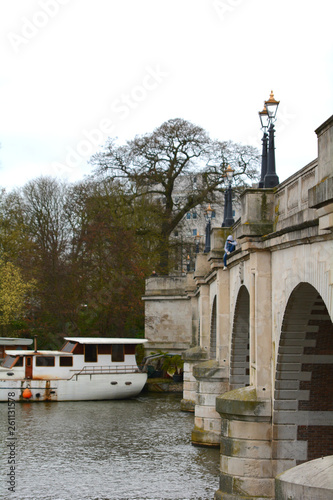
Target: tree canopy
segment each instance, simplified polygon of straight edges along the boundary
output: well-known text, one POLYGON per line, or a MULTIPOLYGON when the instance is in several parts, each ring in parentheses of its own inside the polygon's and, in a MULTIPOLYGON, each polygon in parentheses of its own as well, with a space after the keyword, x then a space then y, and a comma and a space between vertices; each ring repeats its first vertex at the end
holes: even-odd
POLYGON ((152 268, 154 256, 144 237, 137 234, 134 224, 143 218, 143 211, 132 209, 116 185, 106 180, 102 183, 92 179, 72 185, 47 177, 40 177, 9 194, 3 191, 0 200, 0 323, 3 331, 9 331, 16 336, 15 329, 23 335, 37 334, 44 339, 39 345, 59 346, 64 335, 134 336, 143 334, 143 304, 140 298, 144 292, 144 279, 152 268), (30 302, 25 301, 28 294, 30 302))
POLYGON ((158 226, 160 258, 159 272, 168 272, 168 242, 171 234, 188 211, 208 200, 213 200, 216 192, 225 190, 226 170, 229 164, 234 169, 234 185, 243 187, 247 180, 257 179, 260 154, 255 148, 227 141, 212 140, 202 128, 182 119, 177 118, 167 121, 151 133, 136 137, 124 145, 118 146, 114 139, 109 139, 103 150, 92 156, 91 163, 95 166, 96 172, 106 176, 114 181, 118 180, 130 199, 144 198, 149 201, 152 211, 159 214, 159 222, 158 226), (174 197, 175 187, 183 186, 181 197, 174 197))
POLYGON ((0 259, 0 323, 1 329, 6 335, 8 325, 13 322, 21 319, 26 311, 27 299, 29 294, 31 294, 34 288, 34 281, 26 282, 23 279, 19 268, 18 268, 10 262, 6 262, 0 259))
POLYGON ((156 269, 159 273, 167 273, 179 249, 171 237, 173 231, 181 225, 186 214, 199 205, 214 201, 216 194, 225 191, 225 173, 229 164, 234 170, 234 187, 241 189, 257 175, 258 153, 254 148, 227 141, 212 140, 202 128, 181 119, 174 119, 166 122, 152 132, 135 138, 120 147, 112 138, 91 160, 95 170, 92 176, 74 185, 48 177, 40 177, 9 193, 4 190, 0 191, 0 323, 3 332, 25 336, 39 334, 39 346, 58 347, 64 335, 137 336, 143 335, 144 317, 142 297, 146 278, 156 269))

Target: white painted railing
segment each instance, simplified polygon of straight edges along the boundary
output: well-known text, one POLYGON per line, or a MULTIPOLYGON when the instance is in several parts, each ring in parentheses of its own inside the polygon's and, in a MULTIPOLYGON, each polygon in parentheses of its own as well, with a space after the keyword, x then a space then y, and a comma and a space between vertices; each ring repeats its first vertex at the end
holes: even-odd
POLYGON ((74 371, 73 376, 78 375, 104 374, 110 374, 133 373, 137 373, 140 371, 136 365, 120 365, 112 366, 86 366, 79 370, 69 370, 74 371))

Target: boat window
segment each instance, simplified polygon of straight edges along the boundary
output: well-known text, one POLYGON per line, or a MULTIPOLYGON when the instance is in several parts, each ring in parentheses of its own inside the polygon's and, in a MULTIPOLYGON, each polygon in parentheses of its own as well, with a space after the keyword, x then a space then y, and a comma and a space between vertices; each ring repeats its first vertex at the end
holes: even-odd
POLYGON ((10 368, 14 362, 16 358, 12 356, 7 356, 4 361, 3 361, 1 366, 2 366, 6 368, 10 368))
POLYGON ((98 347, 98 354, 109 355, 111 354, 111 345, 103 344, 99 344, 98 347))
POLYGON ((73 349, 75 350, 71 352, 74 354, 78 354, 83 355, 84 353, 84 345, 82 344, 77 343, 75 348, 73 349))
POLYGON ((37 356, 36 359, 36 366, 43 367, 48 367, 55 366, 55 360, 54 356, 37 356))
POLYGON ((124 344, 113 344, 112 347, 112 362, 123 362, 124 360, 124 344))
POLYGON ((85 344, 85 359, 84 357, 85 362, 89 363, 93 362, 97 362, 97 345, 95 344, 85 344))
POLYGON ((76 343, 74 342, 70 342, 70 341, 68 342, 63 346, 61 350, 64 352, 72 352, 76 345, 76 343))
POLYGON ((23 358, 24 357, 20 356, 16 358, 16 361, 13 366, 18 367, 23 367, 23 358))
POLYGON ((136 352, 136 345, 132 344, 127 344, 129 345, 125 345, 125 354, 133 354, 133 356, 136 352))
POLYGON ((73 366, 73 357, 69 356, 60 356, 59 362, 59 366, 64 367, 73 366))

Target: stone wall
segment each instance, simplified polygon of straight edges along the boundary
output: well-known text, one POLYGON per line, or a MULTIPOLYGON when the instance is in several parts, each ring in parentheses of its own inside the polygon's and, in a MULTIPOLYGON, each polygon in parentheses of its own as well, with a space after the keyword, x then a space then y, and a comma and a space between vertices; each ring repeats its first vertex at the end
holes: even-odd
POLYGON ((145 302, 145 337, 149 340, 145 345, 146 354, 150 354, 152 351, 161 350, 175 353, 184 351, 190 347, 192 342, 192 313, 191 302, 186 292, 187 277, 171 276, 155 276, 147 279, 146 284, 145 295, 143 299, 145 302))
POLYGON ((275 481, 275 500, 331 500, 333 497, 333 456, 329 456, 314 460, 293 468, 279 475, 275 481))

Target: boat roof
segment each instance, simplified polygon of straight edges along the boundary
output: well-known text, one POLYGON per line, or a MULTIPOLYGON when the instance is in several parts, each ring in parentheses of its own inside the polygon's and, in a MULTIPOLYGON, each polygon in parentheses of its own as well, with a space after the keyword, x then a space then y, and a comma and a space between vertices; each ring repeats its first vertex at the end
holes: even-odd
POLYGON ((76 342, 82 344, 138 344, 142 344, 148 341, 147 339, 121 338, 113 338, 93 337, 65 337, 65 341, 76 342))
POLYGON ((33 355, 50 356, 71 356, 74 354, 68 352, 53 350, 36 350, 38 351, 31 350, 14 350, 6 349, 5 351, 7 355, 12 356, 29 356, 33 355))
POLYGON ((0 345, 31 345, 33 341, 32 339, 20 338, 15 338, 1 337, 0 340, 0 345))

